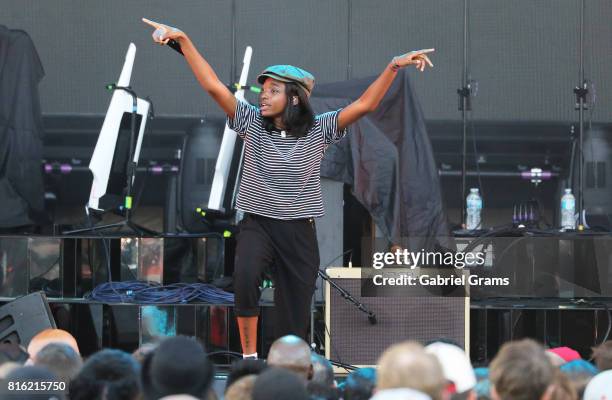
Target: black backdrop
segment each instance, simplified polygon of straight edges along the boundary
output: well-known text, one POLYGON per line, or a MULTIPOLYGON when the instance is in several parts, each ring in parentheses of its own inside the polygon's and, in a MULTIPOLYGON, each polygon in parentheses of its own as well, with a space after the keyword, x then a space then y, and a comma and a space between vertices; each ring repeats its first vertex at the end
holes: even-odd
MULTIPOLYGON (((104 114, 110 97, 102 86, 117 79, 129 41, 138 46, 133 83, 138 92, 152 97, 158 115, 191 116, 220 112, 198 86, 182 59, 172 52, 152 44, 149 29, 139 21, 142 16, 172 24, 188 32, 225 82, 229 82, 240 70, 244 46, 251 45, 254 49, 251 78, 269 63, 292 63, 312 71, 320 82, 330 82, 376 74, 393 55, 415 48, 435 46, 434 69, 421 75, 415 71, 414 85, 428 120, 459 120, 456 90, 461 84, 463 44, 463 0, 309 0, 233 0, 127 1, 81 2, 66 0, 0 0, 0 24, 25 30, 33 37, 47 74, 40 86, 44 114, 104 114)), ((474 118, 482 120, 529 121, 572 121, 576 119, 572 89, 578 82, 579 0, 470 0, 470 38, 468 42, 471 77, 479 83, 474 103, 474 118)), ((612 57, 612 2, 605 0, 586 0, 585 61, 587 78, 595 83, 597 102, 593 115, 594 122, 612 122, 612 84, 608 78, 612 57)))

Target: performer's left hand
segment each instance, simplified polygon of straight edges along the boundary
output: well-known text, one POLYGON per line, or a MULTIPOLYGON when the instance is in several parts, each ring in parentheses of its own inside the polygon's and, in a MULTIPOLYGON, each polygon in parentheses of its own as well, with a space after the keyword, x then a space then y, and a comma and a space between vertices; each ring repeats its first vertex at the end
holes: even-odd
POLYGON ((432 63, 427 55, 427 53, 435 52, 435 49, 423 49, 410 52, 393 58, 392 63, 395 68, 400 68, 405 67, 409 65, 415 65, 416 68, 421 71, 424 71, 426 65, 433 67, 432 63))

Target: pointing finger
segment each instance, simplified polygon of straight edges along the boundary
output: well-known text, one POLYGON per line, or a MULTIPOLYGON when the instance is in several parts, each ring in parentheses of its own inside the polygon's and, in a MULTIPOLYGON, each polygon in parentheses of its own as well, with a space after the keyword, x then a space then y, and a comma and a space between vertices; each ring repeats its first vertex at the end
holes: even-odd
POLYGON ((145 18, 142 18, 142 21, 147 24, 157 29, 159 29, 162 25, 158 23, 145 18))
POLYGON ((433 48, 429 48, 431 49, 423 49, 415 51, 413 52, 418 55, 434 52, 436 50, 433 48))

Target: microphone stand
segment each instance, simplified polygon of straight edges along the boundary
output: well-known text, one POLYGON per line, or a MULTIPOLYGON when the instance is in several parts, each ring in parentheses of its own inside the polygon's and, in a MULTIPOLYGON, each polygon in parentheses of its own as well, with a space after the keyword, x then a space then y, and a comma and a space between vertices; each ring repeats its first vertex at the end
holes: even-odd
MULTIPOLYGON (((327 273, 319 269, 318 276, 330 284, 330 286, 337 290, 342 297, 351 303, 360 311, 367 314, 369 323, 373 325, 377 324, 377 319, 375 313, 370 310, 362 303, 356 299, 345 289, 333 281, 327 273)), ((312 349, 315 349, 314 332, 314 296, 313 296, 311 312, 311 323, 310 336, 312 349)), ((331 364, 344 369, 348 371, 358 369, 358 367, 330 359, 331 364)))
POLYGON ((326 272, 319 270, 317 275, 330 284, 333 288, 337 290, 341 296, 349 302, 353 304, 358 310, 368 315, 368 320, 371 325, 375 325, 377 323, 377 319, 375 313, 369 310, 364 304, 360 302, 351 295, 347 290, 343 288, 332 280, 331 278, 326 272))
MULTIPOLYGON (((338 291, 342 297, 350 302, 359 310, 367 314, 369 323, 373 325, 377 323, 376 315, 360 302, 355 299, 349 292, 336 283, 332 281, 328 274, 319 268, 317 276, 329 283, 331 287, 332 287, 338 291)), ((314 294, 311 302, 310 325, 310 342, 313 349, 315 349, 315 336, 314 319, 315 305, 314 294)), ((353 249, 349 249, 334 259, 322 268, 326 268, 339 258, 353 251, 353 249)))
POLYGON ((467 172, 467 112, 471 110, 471 87, 469 79, 468 62, 468 41, 469 37, 468 12, 468 0, 464 0, 464 33, 462 87, 456 90, 459 96, 459 104, 458 108, 461 112, 462 120, 462 166, 461 173, 462 181, 461 186, 462 190, 461 199, 461 223, 463 230, 467 226, 466 211, 467 183, 466 184, 467 172))
POLYGON ((581 0, 580 17, 579 52, 580 61, 579 76, 579 86, 575 87, 573 91, 576 97, 576 106, 579 116, 579 133, 578 140, 579 144, 578 159, 579 164, 578 179, 578 202, 577 207, 579 214, 577 227, 579 231, 583 231, 586 224, 586 212, 584 202, 584 112, 587 107, 586 98, 588 94, 588 84, 584 77, 584 21, 585 1, 581 0))

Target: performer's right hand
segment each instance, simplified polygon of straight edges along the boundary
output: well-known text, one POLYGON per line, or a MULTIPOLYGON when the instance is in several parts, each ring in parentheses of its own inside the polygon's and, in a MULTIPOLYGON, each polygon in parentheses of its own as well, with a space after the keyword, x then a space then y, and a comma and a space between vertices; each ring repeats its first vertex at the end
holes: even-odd
POLYGON ((152 35, 154 41, 159 44, 163 45, 167 44, 170 40, 174 40, 178 42, 183 38, 186 37, 185 33, 178 29, 170 26, 158 23, 154 21, 149 20, 145 18, 142 18, 142 21, 151 26, 155 28, 155 30, 152 35))

